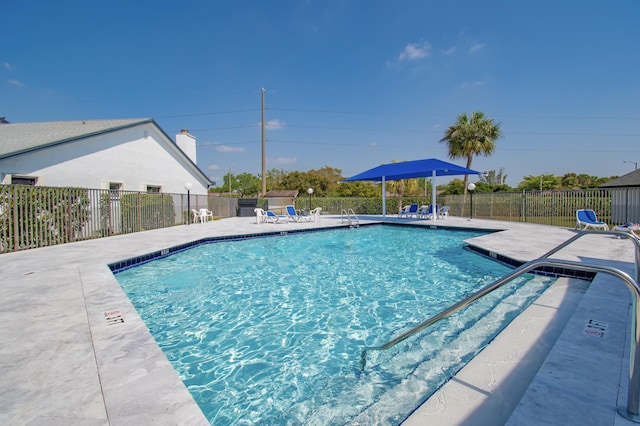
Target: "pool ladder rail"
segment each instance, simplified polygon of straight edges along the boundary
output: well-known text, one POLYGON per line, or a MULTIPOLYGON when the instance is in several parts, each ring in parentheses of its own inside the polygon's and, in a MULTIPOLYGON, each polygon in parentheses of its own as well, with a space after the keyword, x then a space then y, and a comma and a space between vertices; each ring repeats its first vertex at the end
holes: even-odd
POLYGON ((380 346, 366 347, 362 350, 360 358, 360 369, 364 371, 366 364, 367 352, 386 350, 411 337, 443 319, 461 310, 482 297, 490 293, 516 278, 532 270, 544 267, 557 267, 587 272, 606 273, 618 278, 625 284, 632 294, 633 298, 631 333, 635 340, 632 344, 627 405, 626 410, 623 406, 618 408, 618 414, 636 423, 640 423, 640 288, 638 281, 640 274, 640 243, 636 235, 626 232, 614 231, 584 230, 556 247, 539 258, 528 262, 522 265, 509 274, 493 282, 472 295, 435 315, 385 343, 380 346), (621 238, 631 239, 635 248, 635 280, 625 272, 613 267, 589 265, 574 261, 569 261, 550 259, 548 258, 586 234, 609 234, 621 238))
POLYGON ((358 228, 359 226, 359 219, 357 215, 355 213, 353 209, 349 208, 348 210, 344 209, 341 210, 341 221, 343 224, 346 220, 351 228, 358 228))

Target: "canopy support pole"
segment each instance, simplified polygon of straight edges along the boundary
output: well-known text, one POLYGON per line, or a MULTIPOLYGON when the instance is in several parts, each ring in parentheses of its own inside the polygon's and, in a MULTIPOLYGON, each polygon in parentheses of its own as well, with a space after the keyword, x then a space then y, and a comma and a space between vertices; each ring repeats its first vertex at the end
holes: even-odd
POLYGON ((382 176, 382 213, 383 217, 386 217, 386 183, 385 176, 382 176))
POLYGON ((436 179, 436 169, 432 170, 432 213, 433 211, 432 217, 432 221, 436 221, 437 216, 436 207, 436 187, 435 183, 436 179))

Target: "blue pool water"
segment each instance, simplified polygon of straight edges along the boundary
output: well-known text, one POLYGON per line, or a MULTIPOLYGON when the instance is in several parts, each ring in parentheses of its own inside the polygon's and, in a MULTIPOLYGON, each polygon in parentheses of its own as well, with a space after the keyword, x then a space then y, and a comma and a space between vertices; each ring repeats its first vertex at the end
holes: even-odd
POLYGON ((464 240, 481 234, 474 232, 423 229, 388 226, 371 226, 350 230, 337 230, 207 244, 121 272, 115 275, 153 335, 211 423, 219 425, 281 424, 287 425, 397 424, 459 369, 502 328, 553 281, 548 278, 527 276, 506 286, 449 319, 387 351, 370 353, 365 371, 358 368, 362 348, 381 344, 509 272, 507 267, 461 248, 464 240))

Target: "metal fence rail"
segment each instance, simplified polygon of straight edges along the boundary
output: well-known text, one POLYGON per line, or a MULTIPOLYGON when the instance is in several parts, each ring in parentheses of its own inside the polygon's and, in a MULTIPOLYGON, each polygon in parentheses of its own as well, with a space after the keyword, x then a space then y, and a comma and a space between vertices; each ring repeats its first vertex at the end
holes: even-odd
POLYGON ((591 209, 595 211, 599 219, 611 224, 621 224, 622 220, 612 220, 612 196, 610 190, 589 189, 587 190, 531 191, 516 193, 479 193, 472 195, 448 195, 440 197, 438 201, 440 205, 450 205, 452 215, 469 215, 472 209, 473 217, 500 220, 515 221, 569 227, 575 226, 576 220, 576 209, 591 209))
MULTIPOLYGON (((36 187, 17 185, 0 185, 0 253, 29 249, 75 241, 154 229, 189 223, 193 216, 190 210, 204 208, 213 211, 216 218, 237 216, 238 198, 220 197, 213 194, 197 195, 117 191, 97 189, 36 187)), ((450 195, 437 197, 437 204, 450 206, 450 214, 456 216, 468 215, 473 201, 473 217, 571 227, 576 226, 575 211, 579 209, 593 209, 600 219, 612 225, 625 223, 628 216, 640 221, 640 189, 625 192, 601 190, 551 191, 534 191, 518 193, 477 193, 472 196, 450 195)), ((343 210, 353 210, 357 215, 380 214, 382 210, 382 198, 342 197, 316 197, 312 199, 301 197, 295 202, 298 209, 322 207, 323 214, 339 215, 343 210)), ((387 197, 386 215, 396 215, 399 209, 399 198, 387 197)), ((404 205, 414 203, 421 205, 431 204, 431 197, 405 197, 400 201, 404 205)), ((267 204, 261 199, 259 205, 267 204)))
POLYGON ((189 223, 192 216, 189 210, 205 208, 214 212, 217 217, 235 216, 237 200, 232 198, 201 195, 190 195, 188 200, 186 194, 150 193, 77 188, 38 187, 19 185, 0 185, 0 253, 10 252, 120 234, 131 233, 189 223))

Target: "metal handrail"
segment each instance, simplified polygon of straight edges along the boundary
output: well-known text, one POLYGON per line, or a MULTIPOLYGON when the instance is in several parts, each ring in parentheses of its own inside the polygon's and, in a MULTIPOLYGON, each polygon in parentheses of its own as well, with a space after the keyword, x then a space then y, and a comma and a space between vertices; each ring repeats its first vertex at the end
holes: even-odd
POLYGON ((373 347, 366 347, 362 350, 360 360, 360 369, 364 370, 366 363, 367 352, 375 350, 379 351, 388 349, 392 347, 443 319, 455 313, 514 279, 532 270, 543 267, 564 267, 586 272, 605 273, 612 275, 622 280, 632 293, 634 310, 632 312, 632 334, 634 338, 634 343, 631 349, 630 374, 627 407, 626 413, 619 410, 620 414, 634 421, 639 419, 640 403, 640 326, 638 322, 640 315, 640 287, 638 283, 640 259, 640 242, 634 234, 615 231, 589 231, 585 230, 556 247, 539 258, 522 265, 509 274, 486 286, 472 295, 435 315, 382 345, 373 347), (635 250, 635 279, 624 272, 616 268, 604 266, 587 265, 579 262, 551 259, 547 258, 581 237, 592 233, 603 234, 609 234, 630 239, 634 242, 635 250))
POLYGON ((359 219, 352 208, 347 209, 349 210, 342 209, 341 212, 341 222, 344 222, 344 216, 346 215, 349 225, 352 226, 352 221, 354 221, 355 222, 357 227, 359 227, 359 219))

